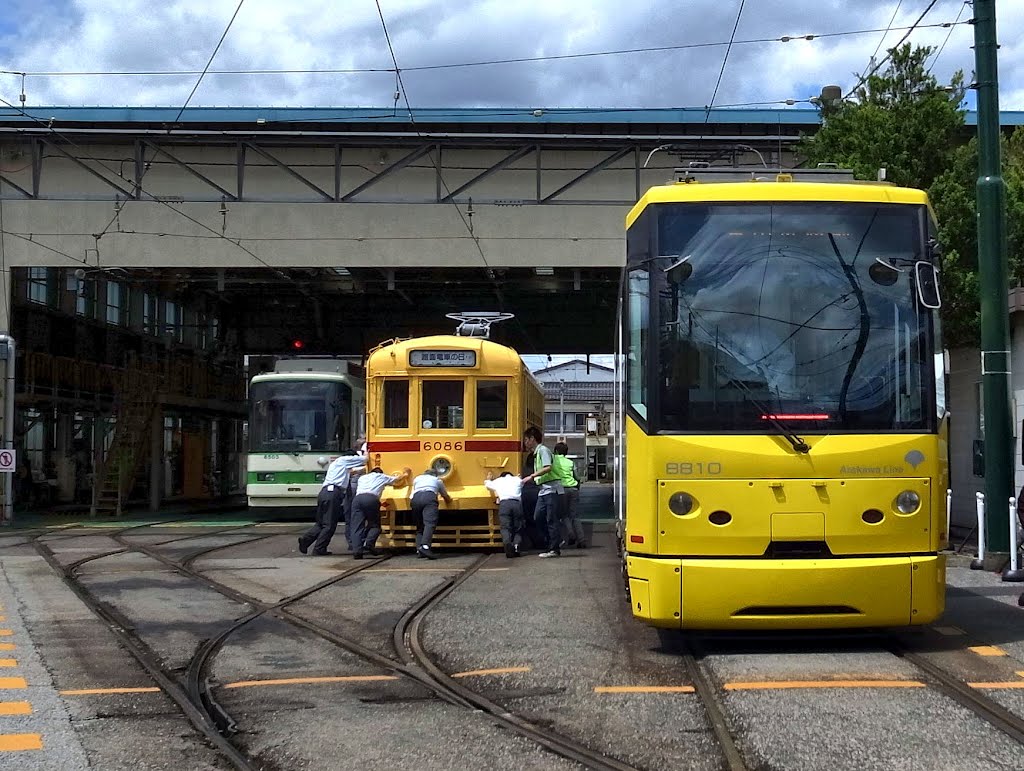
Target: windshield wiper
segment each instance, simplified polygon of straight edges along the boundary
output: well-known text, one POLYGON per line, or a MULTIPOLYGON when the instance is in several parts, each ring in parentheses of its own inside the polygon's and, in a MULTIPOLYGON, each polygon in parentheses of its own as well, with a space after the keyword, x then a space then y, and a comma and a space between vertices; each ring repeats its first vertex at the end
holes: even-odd
MULTIPOLYGON (((784 422, 777 418, 770 408, 760 401, 751 388, 743 381, 726 373, 727 383, 736 385, 747 394, 749 402, 772 424, 793 447, 796 452, 805 454, 809 453, 810 447, 804 440, 793 432, 784 422)), ((716 369, 720 369, 722 365, 716 365, 716 369)))

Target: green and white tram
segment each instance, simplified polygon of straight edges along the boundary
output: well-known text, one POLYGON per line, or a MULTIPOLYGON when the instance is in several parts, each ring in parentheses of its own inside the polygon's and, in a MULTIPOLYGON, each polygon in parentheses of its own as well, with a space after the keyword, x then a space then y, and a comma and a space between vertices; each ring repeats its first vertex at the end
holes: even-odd
POLYGON ((277 360, 274 372, 253 376, 249 391, 247 487, 248 506, 255 508, 314 507, 328 465, 341 451, 351 448, 365 435, 365 383, 362 368, 346 360, 323 358, 296 358, 277 360))

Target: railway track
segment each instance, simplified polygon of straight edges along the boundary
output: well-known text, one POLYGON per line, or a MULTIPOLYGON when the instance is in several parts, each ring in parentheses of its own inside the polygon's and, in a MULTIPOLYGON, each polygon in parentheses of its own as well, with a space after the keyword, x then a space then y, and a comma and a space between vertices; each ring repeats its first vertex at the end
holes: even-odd
POLYGON ((63 565, 45 543, 34 540, 36 549, 82 601, 108 625, 159 686, 178 704, 182 711, 237 769, 256 771, 252 761, 230 738, 239 728, 232 717, 218 702, 208 676, 211 663, 234 634, 256 619, 268 615, 305 630, 365 660, 423 686, 440 700, 486 715, 493 723, 511 730, 562 757, 599 771, 636 771, 635 767, 590 749, 568 738, 516 715, 452 679, 431 660, 420 640, 423 621, 432 609, 485 564, 489 556, 484 554, 467 568, 441 584, 407 608, 392 632, 397 657, 386 656, 356 641, 289 611, 292 605, 369 568, 379 565, 389 557, 365 562, 274 603, 264 602, 208 576, 193 565, 197 559, 220 550, 240 546, 270 537, 265 535, 239 542, 209 546, 173 558, 157 548, 197 538, 219 535, 245 528, 229 528, 145 545, 125 537, 129 532, 149 525, 136 526, 102 534, 119 542, 121 549, 109 550, 63 565), (142 554, 228 598, 251 607, 252 611, 226 625, 218 634, 203 642, 194 654, 181 681, 164 669, 146 645, 127 630, 125 622, 109 605, 94 596, 78 581, 76 571, 84 563, 131 552, 142 554))

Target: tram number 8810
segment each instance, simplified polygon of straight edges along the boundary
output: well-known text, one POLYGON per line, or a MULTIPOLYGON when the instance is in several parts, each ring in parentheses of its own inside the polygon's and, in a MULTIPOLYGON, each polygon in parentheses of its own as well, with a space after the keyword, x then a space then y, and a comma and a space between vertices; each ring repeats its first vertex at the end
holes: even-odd
POLYGON ((423 442, 423 451, 461 451, 463 448, 463 442, 439 442, 423 442))
POLYGON ((722 472, 722 464, 717 462, 704 463, 702 462, 671 462, 666 464, 666 474, 671 475, 702 475, 706 473, 708 475, 720 475, 722 472))

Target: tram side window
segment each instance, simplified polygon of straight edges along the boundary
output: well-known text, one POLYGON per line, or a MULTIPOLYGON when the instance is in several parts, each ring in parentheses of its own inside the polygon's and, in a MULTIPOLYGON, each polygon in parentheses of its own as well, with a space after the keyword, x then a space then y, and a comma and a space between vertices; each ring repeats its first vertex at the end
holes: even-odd
POLYGON ((495 381, 482 381, 477 381, 477 416, 476 420, 478 429, 504 429, 508 428, 507 413, 507 382, 503 380, 495 381))
POLYGON ((384 381, 383 398, 383 428, 409 428, 409 380, 401 380, 389 379, 384 381))
POLYGON ((645 269, 631 270, 629 276, 628 319, 629 327, 627 364, 628 378, 628 402, 642 417, 647 418, 647 369, 649 317, 649 272, 645 269))
POLYGON ((464 429, 464 382, 460 380, 428 380, 422 382, 422 405, 421 426, 425 429, 464 429))

